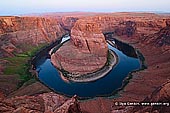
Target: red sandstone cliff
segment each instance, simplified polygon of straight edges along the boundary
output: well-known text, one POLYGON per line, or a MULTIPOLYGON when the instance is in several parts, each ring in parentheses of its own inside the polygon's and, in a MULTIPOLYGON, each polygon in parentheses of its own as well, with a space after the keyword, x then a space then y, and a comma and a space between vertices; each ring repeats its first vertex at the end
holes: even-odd
POLYGON ((154 46, 160 47, 165 46, 163 47, 167 46, 167 48, 170 44, 170 20, 166 20, 166 26, 162 28, 157 32, 153 34, 146 36, 148 37, 143 37, 143 38, 142 42, 146 44, 150 44, 154 46))
POLYGON ((109 32, 113 32, 117 35, 124 35, 131 36, 136 33, 144 34, 145 35, 152 34, 158 31, 159 31, 159 29, 166 26, 166 24, 165 22, 167 17, 166 16, 162 16, 150 13, 146 14, 148 13, 111 13, 109 14, 101 14, 89 16, 84 17, 80 17, 74 16, 70 17, 64 16, 62 20, 62 21, 59 22, 62 23, 63 27, 65 27, 70 30, 73 26, 75 22, 79 18, 91 21, 95 21, 100 28, 101 26, 103 34, 104 33, 109 32))
POLYGON ((33 46, 36 46, 40 44, 53 42, 57 38, 62 36, 65 32, 58 22, 54 19, 49 19, 38 17, 16 17, 10 16, 12 17, 0 17, 0 53, 1 51, 0 57, 11 56, 13 56, 14 51, 16 53, 22 52, 29 49, 33 46))

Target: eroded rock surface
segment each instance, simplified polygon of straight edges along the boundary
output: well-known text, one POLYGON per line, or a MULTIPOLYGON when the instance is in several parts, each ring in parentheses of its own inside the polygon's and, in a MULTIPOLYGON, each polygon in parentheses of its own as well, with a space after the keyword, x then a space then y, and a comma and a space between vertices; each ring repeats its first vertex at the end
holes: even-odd
POLYGON ((5 113, 3 112, 12 113, 32 113, 30 112, 39 113, 80 113, 80 110, 78 102, 75 96, 69 99, 65 97, 51 92, 52 93, 48 93, 40 94, 36 96, 23 96, 11 98, 6 99, 6 98, 0 101, 0 112, 5 113))
POLYGON ((130 112, 137 112, 142 113, 146 112, 155 113, 169 113, 170 109, 170 102, 169 104, 170 100, 170 81, 167 81, 167 82, 163 84, 159 87, 150 95, 144 99, 141 103, 143 102, 144 103, 148 103, 153 105, 143 106, 134 106, 127 111, 130 112))
POLYGON ((157 32, 153 34, 150 35, 143 40, 144 42, 144 43, 148 44, 152 44, 154 46, 160 46, 158 47, 165 46, 169 46, 170 44, 170 20, 166 20, 166 26, 161 29, 157 32))
MULTIPOLYGON (((103 33, 112 32, 116 33, 116 34, 121 36, 122 35, 132 36, 137 33, 140 33, 146 35, 155 33, 159 31, 160 29, 161 28, 166 26, 166 23, 165 23, 167 16, 158 15, 153 13, 110 13, 106 14, 98 14, 91 16, 87 16, 83 18, 90 21, 94 21, 100 26, 103 33)), ((83 17, 72 16, 71 19, 68 15, 68 17, 65 16, 61 22, 63 26, 68 28, 70 30, 74 25, 76 21, 77 20, 83 17), (75 21, 70 21, 73 20, 75 21)))
POLYGON ((14 54, 23 52, 39 45, 45 43, 49 43, 55 41, 57 38, 62 36, 65 32, 58 22, 54 19, 45 18, 39 17, 18 17, 12 16, 10 17, 0 17, 0 58, 5 57, 14 56, 14 54))
POLYGON ((65 43, 58 49, 54 55, 53 53, 51 60, 54 65, 55 66, 60 69, 63 69, 71 73, 76 74, 85 74, 94 72, 98 70, 104 66, 107 60, 107 58, 108 48, 106 43, 105 38, 97 24, 91 21, 79 20, 72 29, 71 32, 71 40, 65 43))

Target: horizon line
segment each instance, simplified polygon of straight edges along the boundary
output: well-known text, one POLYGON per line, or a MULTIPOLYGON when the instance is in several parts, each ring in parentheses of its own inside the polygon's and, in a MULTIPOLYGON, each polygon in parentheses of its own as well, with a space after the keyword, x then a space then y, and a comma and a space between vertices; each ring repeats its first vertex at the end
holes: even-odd
POLYGON ((76 13, 80 12, 85 13, 149 13, 162 14, 160 13, 165 14, 163 13, 168 14, 170 14, 170 11, 95 11, 97 12, 93 11, 50 11, 48 12, 40 12, 26 13, 10 14, 2 15, 4 14, 1 15, 0 13, 0 16, 17 16, 32 15, 37 15, 49 13, 76 13))

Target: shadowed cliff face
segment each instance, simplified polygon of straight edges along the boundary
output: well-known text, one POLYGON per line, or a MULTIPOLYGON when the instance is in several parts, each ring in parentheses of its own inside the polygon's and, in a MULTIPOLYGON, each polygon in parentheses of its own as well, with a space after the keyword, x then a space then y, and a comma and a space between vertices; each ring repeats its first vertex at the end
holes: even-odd
POLYGON ((65 32, 62 28, 57 22, 57 21, 53 19, 49 19, 38 17, 0 17, 0 53, 1 51, 0 57, 9 56, 13 56, 13 53, 19 53, 28 50, 33 46, 38 46, 39 44, 48 43, 52 42, 56 40, 56 38, 61 37, 65 32))
POLYGON ((121 51, 126 55, 130 57, 137 58, 138 57, 136 53, 136 50, 131 46, 130 45, 117 40, 116 38, 115 40, 116 48, 121 51))
POLYGON ((169 46, 170 44, 170 20, 166 20, 166 26, 161 29, 157 32, 146 37, 142 37, 145 39, 143 39, 143 43, 150 44, 154 46, 160 47, 163 46, 169 46))
POLYGON ((119 26, 115 27, 115 31, 114 31, 116 35, 120 36, 125 35, 129 37, 133 36, 136 32, 137 28, 136 30, 136 22, 132 21, 124 21, 121 23, 120 21, 119 26))
POLYGON ((61 19, 61 24, 64 29, 69 30, 73 27, 75 23, 79 18, 77 17, 73 17, 69 16, 67 17, 68 16, 64 17, 61 19))

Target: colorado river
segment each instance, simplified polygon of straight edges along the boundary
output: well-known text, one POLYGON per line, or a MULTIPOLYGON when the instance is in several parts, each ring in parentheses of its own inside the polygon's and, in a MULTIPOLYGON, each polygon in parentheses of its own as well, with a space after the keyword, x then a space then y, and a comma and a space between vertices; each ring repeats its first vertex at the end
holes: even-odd
MULTIPOLYGON (((62 79, 59 73, 55 67, 52 64, 50 60, 50 58, 48 58, 45 56, 43 56, 37 60, 35 66, 38 73, 38 76, 39 80, 51 89, 52 89, 56 92, 69 96, 77 95, 80 97, 93 97, 98 96, 109 95, 122 86, 122 83, 129 73, 135 70, 141 69, 140 68, 141 66, 140 61, 139 59, 134 57, 130 57, 114 47, 112 45, 108 44, 109 49, 115 52, 118 58, 117 64, 114 67, 107 75, 99 79, 92 82, 68 82, 62 79)), ((62 41, 67 39, 70 37, 68 36, 64 38, 63 39, 62 41)))

